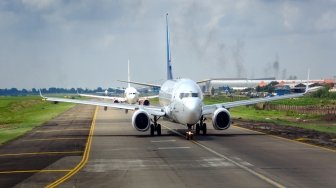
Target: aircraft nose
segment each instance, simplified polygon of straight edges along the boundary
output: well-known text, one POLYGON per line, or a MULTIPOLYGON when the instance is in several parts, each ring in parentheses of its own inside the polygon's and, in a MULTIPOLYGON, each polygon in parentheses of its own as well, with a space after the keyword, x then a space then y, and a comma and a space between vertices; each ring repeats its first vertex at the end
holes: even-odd
POLYGON ((184 105, 184 109, 187 121, 188 121, 188 124, 194 124, 198 122, 201 116, 202 110, 201 102, 199 100, 195 99, 193 100, 185 100, 184 105))

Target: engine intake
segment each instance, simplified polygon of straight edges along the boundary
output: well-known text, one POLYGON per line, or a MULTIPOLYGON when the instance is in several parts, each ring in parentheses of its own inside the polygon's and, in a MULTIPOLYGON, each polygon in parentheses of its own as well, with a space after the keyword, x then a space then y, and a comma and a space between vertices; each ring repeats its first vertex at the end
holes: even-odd
POLYGON ((150 101, 146 99, 145 100, 141 100, 139 101, 139 105, 149 106, 150 105, 150 101))
POLYGON ((220 130, 224 130, 229 128, 231 123, 231 120, 230 113, 227 109, 223 108, 218 108, 214 113, 213 118, 212 116, 212 121, 214 129, 220 130))
POLYGON ((143 132, 148 130, 150 126, 150 120, 149 115, 146 111, 142 110, 138 110, 136 111, 135 111, 132 117, 132 125, 136 130, 141 131, 143 132))

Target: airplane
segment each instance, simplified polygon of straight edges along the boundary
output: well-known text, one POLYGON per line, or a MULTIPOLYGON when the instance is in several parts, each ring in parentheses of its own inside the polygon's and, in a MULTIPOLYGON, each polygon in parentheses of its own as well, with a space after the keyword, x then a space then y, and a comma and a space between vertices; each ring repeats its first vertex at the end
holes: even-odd
MULTIPOLYGON (((123 97, 103 96, 87 94, 82 94, 76 93, 80 96, 95 98, 106 99, 112 100, 114 104, 115 103, 125 103, 125 102, 129 104, 136 104, 136 103, 148 106, 150 105, 150 101, 147 99, 156 98, 159 96, 153 96, 139 97, 139 93, 136 88, 132 87, 131 86, 129 82, 130 80, 130 72, 129 59, 128 61, 128 86, 125 90, 124 88, 124 97, 123 97)), ((107 95, 107 90, 105 92, 107 95)))
POLYGON ((206 115, 212 115, 212 124, 215 130, 225 130, 229 128, 231 124, 231 117, 229 109, 240 106, 256 104, 257 103, 292 98, 301 97, 308 93, 308 86, 305 93, 283 95, 265 98, 261 98, 222 103, 207 105, 203 105, 203 94, 198 83, 190 79, 185 78, 181 79, 173 79, 171 60, 170 43, 170 36, 168 22, 168 14, 166 14, 166 26, 167 60, 167 80, 160 86, 146 83, 142 83, 131 81, 127 82, 147 86, 153 86, 160 87, 159 98, 160 106, 146 106, 133 104, 119 103, 109 103, 97 101, 81 100, 49 97, 45 97, 40 93, 41 97, 46 100, 50 101, 65 102, 99 106, 103 106, 134 111, 131 122, 133 127, 137 130, 143 132, 150 130, 150 135, 153 136, 157 133, 157 135, 161 135, 161 126, 158 122, 159 118, 164 118, 170 121, 187 126, 186 139, 193 139, 194 131, 194 127, 196 135, 202 134, 206 136, 207 130, 207 125, 204 121, 206 115))

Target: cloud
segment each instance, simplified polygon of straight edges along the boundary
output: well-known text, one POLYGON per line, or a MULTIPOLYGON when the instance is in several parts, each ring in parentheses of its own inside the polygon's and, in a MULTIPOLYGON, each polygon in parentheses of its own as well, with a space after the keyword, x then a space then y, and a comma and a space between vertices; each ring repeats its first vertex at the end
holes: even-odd
POLYGON ((51 8, 58 4, 61 1, 55 0, 21 0, 23 5, 24 6, 29 9, 32 10, 37 11, 46 10, 51 8))
POLYGON ((316 30, 321 31, 335 31, 336 29, 336 12, 334 11, 329 11, 322 13, 322 14, 318 20, 316 22, 316 26, 315 24, 316 30))
POLYGON ((163 79, 165 74, 165 13, 169 12, 173 65, 174 75, 198 80, 210 77, 224 77, 247 76, 261 77, 265 74, 273 74, 273 67, 274 56, 278 53, 282 65, 277 67, 276 74, 289 75, 297 75, 305 79, 305 71, 295 73, 307 64, 316 65, 316 77, 329 77, 335 74, 330 67, 334 67, 335 56, 333 51, 336 47, 336 7, 335 1, 274 1, 254 0, 248 1, 214 0, 210 1, 190 0, 155 1, 143 0, 78 0, 74 1, 62 0, 14 0, 12 1, 0 1, 0 66, 7 69, 0 69, 0 88, 9 86, 28 87, 33 85, 48 86, 90 87, 120 85, 114 80, 125 78, 127 58, 132 61, 132 78, 141 81, 147 81, 163 79), (32 77, 31 75, 39 75, 45 79, 32 77))

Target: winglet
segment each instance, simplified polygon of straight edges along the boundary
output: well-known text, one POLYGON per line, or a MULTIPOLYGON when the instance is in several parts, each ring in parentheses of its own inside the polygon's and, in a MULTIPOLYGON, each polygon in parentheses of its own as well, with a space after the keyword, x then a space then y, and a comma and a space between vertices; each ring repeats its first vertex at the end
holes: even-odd
POLYGON ((307 78, 306 86, 305 93, 308 93, 309 89, 309 81, 310 77, 309 79, 310 75, 310 69, 308 69, 307 78))

